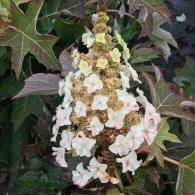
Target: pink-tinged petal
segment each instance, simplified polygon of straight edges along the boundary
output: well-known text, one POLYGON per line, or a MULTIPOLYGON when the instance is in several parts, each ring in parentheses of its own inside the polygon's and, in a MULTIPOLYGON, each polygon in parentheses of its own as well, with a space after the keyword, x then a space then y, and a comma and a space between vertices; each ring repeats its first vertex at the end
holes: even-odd
POLYGON ((159 123, 160 123, 161 119, 161 117, 159 113, 155 113, 151 116, 153 116, 153 119, 156 125, 159 123))
POLYGON ((156 133, 152 132, 147 132, 149 133, 145 133, 145 138, 149 146, 150 145, 153 143, 153 142, 156 136, 156 133))

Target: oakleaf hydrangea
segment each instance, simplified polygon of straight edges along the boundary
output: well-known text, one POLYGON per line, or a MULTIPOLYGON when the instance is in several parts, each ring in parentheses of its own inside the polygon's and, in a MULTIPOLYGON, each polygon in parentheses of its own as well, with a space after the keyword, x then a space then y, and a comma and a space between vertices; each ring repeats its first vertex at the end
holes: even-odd
POLYGON ((157 127, 161 119, 154 106, 149 102, 140 88, 133 90, 130 84, 130 80, 140 85, 141 81, 138 74, 129 62, 131 57, 130 52, 127 45, 118 32, 112 32, 111 28, 107 25, 109 18, 104 12, 100 12, 99 14, 93 17, 94 27, 91 31, 87 30, 82 37, 83 44, 87 47, 89 53, 80 53, 78 49, 74 49, 72 54, 74 71, 69 73, 66 77, 59 82, 59 95, 63 97, 62 104, 57 107, 56 114, 53 119, 54 123, 51 141, 59 143, 59 147, 53 147, 53 154, 58 164, 63 167, 69 166, 66 160, 67 155, 72 155, 72 159, 77 156, 89 158, 89 162, 88 166, 84 166, 83 162, 79 163, 72 172, 72 179, 74 183, 79 186, 84 186, 92 180, 97 178, 101 183, 106 183, 110 182, 116 184, 119 182, 114 173, 114 166, 120 166, 123 173, 129 172, 136 174, 135 170, 142 166, 142 159, 138 158, 138 151, 141 146, 152 144, 157 134, 157 127))

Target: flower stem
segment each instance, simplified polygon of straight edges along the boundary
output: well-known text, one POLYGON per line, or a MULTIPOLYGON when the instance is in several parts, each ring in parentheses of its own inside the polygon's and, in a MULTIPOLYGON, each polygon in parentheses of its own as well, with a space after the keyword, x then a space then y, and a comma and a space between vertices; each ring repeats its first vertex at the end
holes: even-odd
POLYGON ((118 186, 121 192, 125 191, 124 190, 124 186, 119 172, 116 166, 114 166, 114 172, 115 176, 119 181, 118 186))
POLYGON ((169 158, 165 156, 163 156, 164 160, 176 165, 179 166, 180 163, 177 161, 173 159, 169 158))

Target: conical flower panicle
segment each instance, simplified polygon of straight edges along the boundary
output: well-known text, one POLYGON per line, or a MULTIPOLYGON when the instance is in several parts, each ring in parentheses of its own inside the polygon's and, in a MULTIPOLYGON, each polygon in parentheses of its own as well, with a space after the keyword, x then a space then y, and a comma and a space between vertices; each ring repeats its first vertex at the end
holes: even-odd
POLYGON ((127 45, 119 33, 114 32, 114 37, 111 36, 112 30, 107 24, 109 18, 103 11, 98 14, 93 16, 95 25, 92 31, 88 31, 82 35, 83 44, 89 49, 87 54, 81 53, 76 49, 72 52, 73 62, 73 66, 76 70, 75 73, 71 72, 59 83, 59 95, 64 97, 62 104, 58 106, 54 118, 55 124, 52 132, 53 136, 51 141, 56 142, 58 136, 60 138, 59 147, 53 147, 53 155, 56 156, 56 160, 61 167, 68 167, 66 160, 66 153, 72 154, 72 156, 88 157, 92 157, 88 166, 84 168, 82 163, 78 164, 75 171, 73 171, 73 181, 76 185, 83 186, 87 184, 91 178, 98 179, 103 183, 111 182, 115 184, 119 182, 114 176, 114 164, 119 163, 122 165, 122 172, 131 171, 133 175, 135 171, 141 165, 142 160, 138 161, 136 152, 142 144, 148 145, 152 144, 157 133, 157 127, 160 121, 160 116, 154 107, 147 99, 138 87, 135 94, 133 94, 129 82, 131 78, 135 82, 141 83, 137 73, 129 63, 130 53, 127 45), (144 112, 140 112, 140 105, 144 107, 144 112), (64 129, 60 133, 59 129, 64 129))

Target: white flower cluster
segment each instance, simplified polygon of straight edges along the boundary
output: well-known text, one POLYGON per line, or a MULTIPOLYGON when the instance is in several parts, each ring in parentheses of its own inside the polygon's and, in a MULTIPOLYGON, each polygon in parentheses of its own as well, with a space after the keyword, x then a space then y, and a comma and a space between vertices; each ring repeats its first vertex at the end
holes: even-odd
POLYGON ((138 160, 136 151, 141 145, 145 143, 149 145, 152 144, 157 134, 157 127, 161 119, 153 105, 149 103, 143 92, 137 87, 137 97, 127 91, 131 88, 129 82, 131 78, 135 81, 141 83, 136 72, 129 63, 130 53, 128 48, 125 42, 117 32, 115 32, 117 41, 123 49, 121 53, 117 47, 112 48, 105 58, 105 55, 98 56, 98 52, 93 49, 94 44, 105 46, 107 43, 106 33, 98 33, 94 34, 89 31, 83 34, 82 41, 90 50, 89 54, 80 54, 76 48, 72 53, 73 61, 73 65, 78 71, 74 73, 70 72, 65 79, 60 81, 59 86, 59 95, 64 97, 62 104, 58 106, 55 117, 53 119, 55 122, 52 132, 53 136, 50 141, 56 142, 60 127, 64 129, 61 133, 61 139, 59 143, 60 147, 53 147, 53 154, 56 158, 57 163, 63 167, 68 167, 65 159, 66 153, 72 154, 73 156, 88 157, 92 157, 89 164, 85 170, 82 163, 78 164, 75 171, 72 172, 73 176, 73 181, 76 185, 83 186, 87 184, 91 178, 95 179, 99 178, 102 183, 111 182, 115 184, 119 182, 114 176, 110 176, 107 171, 108 165, 99 162, 95 155, 95 151, 99 144, 98 140, 104 139, 104 133, 112 129, 111 133, 119 132, 115 137, 115 141, 108 146, 108 150, 116 157, 114 162, 122 163, 122 172, 131 171, 133 175, 135 171, 141 164, 143 160, 138 160), (110 64, 117 64, 121 67, 117 77, 120 83, 120 87, 114 88, 112 92, 117 99, 116 101, 121 103, 122 106, 118 109, 114 109, 111 105, 112 99, 110 95, 104 92, 106 85, 110 84, 115 78, 109 79, 110 83, 102 79, 100 72, 109 70, 110 64), (139 114, 139 122, 126 128, 126 123, 128 116, 134 112, 141 113, 141 108, 145 108, 143 114, 139 114), (121 64, 121 57, 125 61, 125 66, 121 64), (74 125, 78 125, 78 130, 74 130, 74 125), (119 133, 125 127, 125 133, 119 133), (78 91, 83 95, 80 96, 76 95, 78 91), (81 128, 83 124, 88 124, 84 126, 85 131, 81 128), (81 86, 81 90, 74 90, 81 86), (84 95, 88 98, 83 99, 84 95), (94 58, 90 56, 96 56, 94 58))

